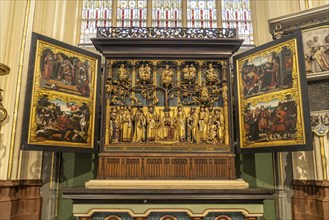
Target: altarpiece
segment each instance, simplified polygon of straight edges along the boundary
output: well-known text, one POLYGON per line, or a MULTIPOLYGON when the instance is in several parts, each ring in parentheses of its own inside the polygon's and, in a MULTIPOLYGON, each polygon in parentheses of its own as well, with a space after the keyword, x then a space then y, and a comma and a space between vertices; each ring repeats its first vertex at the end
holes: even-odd
POLYGON ((206 29, 202 32, 190 33, 183 29, 179 30, 171 29, 137 29, 118 30, 121 28, 101 28, 99 34, 107 38, 96 38, 92 40, 96 47, 106 58, 106 71, 104 77, 102 128, 102 152, 100 156, 98 172, 98 178, 150 179, 235 179, 234 157, 233 150, 230 75, 228 64, 229 57, 240 47, 242 40, 235 39, 232 30, 222 30, 218 32, 206 29), (166 38, 171 35, 170 31, 177 31, 175 38, 166 38), (127 33, 125 37, 117 34, 127 33), (134 38, 127 37, 130 33, 134 38), (218 40, 219 34, 222 39, 218 40))

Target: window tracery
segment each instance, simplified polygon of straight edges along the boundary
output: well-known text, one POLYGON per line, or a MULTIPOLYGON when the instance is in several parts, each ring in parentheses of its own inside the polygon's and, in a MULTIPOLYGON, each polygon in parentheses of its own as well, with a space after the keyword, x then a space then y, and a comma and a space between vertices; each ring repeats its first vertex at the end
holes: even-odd
POLYGON ((253 35, 252 22, 251 18, 250 1, 248 0, 223 0, 221 1, 222 9, 222 27, 225 28, 237 28, 238 32, 238 37, 243 39, 245 40, 244 44, 254 44, 253 35))
POLYGON ((180 0, 154 0, 152 5, 152 26, 155 27, 181 27, 182 25, 182 1, 180 0))
POLYGON ((216 5, 216 1, 214 0, 188 0, 187 3, 187 27, 198 28, 216 28, 217 26, 216 5))
POLYGON ((117 8, 117 26, 120 27, 146 27, 147 25, 147 0, 120 0, 118 5, 117 8))
POLYGON ((254 45, 252 22, 251 17, 250 0, 221 0, 220 2, 216 0, 125 0, 83 0, 81 28, 80 44, 90 43, 90 38, 96 37, 97 27, 143 27, 178 28, 184 27, 191 28, 217 28, 221 25, 224 28, 237 28, 238 37, 244 39, 244 44, 254 45))
POLYGON ((84 0, 82 6, 82 13, 81 28, 80 43, 86 43, 90 42, 90 38, 95 37, 97 31, 97 27, 107 27, 112 25, 112 0, 84 0))

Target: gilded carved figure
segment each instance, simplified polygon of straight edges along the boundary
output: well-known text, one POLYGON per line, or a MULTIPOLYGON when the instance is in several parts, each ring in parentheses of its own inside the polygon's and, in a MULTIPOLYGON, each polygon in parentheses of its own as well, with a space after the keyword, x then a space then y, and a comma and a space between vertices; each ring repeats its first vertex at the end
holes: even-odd
POLYGON ((206 77, 207 81, 212 82, 212 83, 219 82, 219 78, 217 73, 215 71, 215 69, 214 69, 212 64, 210 62, 208 69, 206 71, 206 77))
MULTIPOLYGON (((131 143, 138 144, 142 148, 146 147, 165 147, 174 146, 179 143, 183 147, 190 147, 189 143, 205 145, 218 144, 222 147, 230 143, 224 143, 225 125, 224 120, 225 106, 227 106, 227 85, 225 80, 222 81, 221 75, 215 70, 220 67, 223 68, 221 62, 216 62, 200 61, 196 62, 188 61, 143 61, 139 62, 121 61, 113 61, 110 67, 115 68, 111 71, 113 78, 108 79, 106 88, 107 90, 109 106, 113 105, 109 121, 110 125, 106 133, 109 134, 110 143, 122 143, 119 146, 123 148, 129 147, 131 143), (130 83, 124 83, 128 81, 120 81, 127 73, 127 65, 132 65, 132 71, 129 75, 130 83), (196 65, 200 68, 198 73, 196 65), (153 79, 152 74, 156 74, 153 79)), ((112 147, 109 143, 108 147, 112 147)))
POLYGON ((209 116, 207 111, 206 110, 204 106, 201 106, 200 109, 198 124, 199 132, 199 137, 201 141, 207 141, 208 125, 208 116, 209 116))
POLYGON ((162 71, 161 78, 163 84, 167 87, 169 87, 173 82, 173 73, 169 66, 170 65, 166 65, 164 70, 162 71))
POLYGON ((175 139, 175 133, 174 122, 171 116, 170 117, 170 112, 166 112, 164 113, 163 122, 161 124, 161 138, 165 141, 171 141, 175 139))
POLYGON ((190 113, 187 119, 188 135, 188 141, 191 143, 198 143, 199 141, 199 136, 198 127, 199 117, 196 108, 191 108, 190 113))
POLYGON ((131 107, 129 106, 127 107, 125 107, 125 108, 122 115, 122 141, 125 142, 130 142, 132 138, 133 130, 133 123, 132 125, 133 116, 131 111, 131 107))
POLYGON ((142 82, 146 83, 150 81, 151 79, 151 68, 148 63, 147 65, 146 63, 145 67, 143 63, 139 69, 139 77, 142 82))
POLYGON ((110 119, 110 141, 113 143, 118 143, 120 142, 120 138, 121 130, 120 131, 121 124, 121 120, 120 115, 117 108, 113 108, 111 112, 110 119))
POLYGON ((183 106, 178 106, 177 109, 177 113, 175 119, 176 132, 178 137, 178 140, 182 142, 185 141, 186 137, 186 116, 184 111, 182 107, 183 106))
POLYGON ((119 69, 118 72, 118 77, 120 82, 124 82, 128 80, 128 76, 129 78, 128 72, 124 64, 121 64, 119 69))
POLYGON ((146 115, 147 125, 147 140, 150 141, 155 141, 157 133, 158 123, 159 125, 159 119, 157 113, 155 111, 154 106, 149 106, 148 109, 148 111, 146 115))
POLYGON ((145 116, 143 112, 139 107, 136 112, 134 117, 135 125, 133 141, 135 143, 140 143, 145 141, 145 136, 146 124, 146 120, 145 116))

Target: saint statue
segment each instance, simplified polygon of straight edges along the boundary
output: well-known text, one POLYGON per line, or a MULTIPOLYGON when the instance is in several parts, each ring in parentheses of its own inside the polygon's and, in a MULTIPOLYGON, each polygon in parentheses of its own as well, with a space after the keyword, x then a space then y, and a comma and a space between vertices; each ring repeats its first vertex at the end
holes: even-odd
POLYGON ((224 125, 224 116, 221 110, 219 109, 215 109, 215 113, 214 117, 215 123, 216 123, 218 127, 217 134, 218 141, 221 143, 224 143, 224 129, 225 131, 224 127, 225 123, 224 125))
POLYGON ((162 136, 163 140, 168 141, 174 140, 175 136, 175 130, 173 121, 170 115, 170 112, 165 112, 163 120, 162 136))
POLYGON ((208 113, 206 111, 204 106, 201 106, 200 109, 198 124, 199 132, 199 137, 201 141, 207 141, 208 124, 208 113))
POLYGON ((122 141, 125 142, 131 142, 133 129, 132 122, 132 115, 131 108, 129 105, 127 108, 126 106, 123 114, 122 117, 122 141))
POLYGON ((147 141, 155 141, 155 139, 157 134, 158 120, 158 116, 155 111, 153 106, 149 106, 148 111, 146 115, 147 127, 147 141))
POLYGON ((213 120, 209 125, 209 130, 207 138, 207 143, 216 144, 217 142, 218 124, 213 120))
POLYGON ((137 109, 137 110, 134 117, 135 125, 135 129, 134 133, 133 142, 138 143, 144 142, 145 140, 145 133, 146 123, 146 119, 141 109, 137 109))
POLYGON ((190 113, 187 119, 188 135, 188 141, 191 143, 197 143, 199 142, 198 125, 198 116, 197 112, 195 108, 191 108, 190 113))
POLYGON ((178 106, 177 109, 177 113, 175 119, 175 123, 176 129, 177 139, 182 142, 186 140, 186 136, 185 138, 186 132, 186 116, 184 111, 182 107, 183 106, 178 106))
POLYGON ((109 138, 111 143, 116 143, 120 142, 120 133, 121 121, 119 113, 118 115, 118 110, 117 108, 113 108, 110 115, 110 121, 109 132, 110 136, 109 138))

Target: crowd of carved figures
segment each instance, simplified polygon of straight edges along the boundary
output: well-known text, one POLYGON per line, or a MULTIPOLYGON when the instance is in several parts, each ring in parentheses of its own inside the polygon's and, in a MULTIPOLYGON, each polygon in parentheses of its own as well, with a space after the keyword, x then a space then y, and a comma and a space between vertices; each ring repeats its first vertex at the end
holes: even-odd
POLYGON ((187 108, 180 106, 172 108, 169 111, 162 108, 152 106, 144 107, 119 106, 110 108, 109 133, 110 143, 123 143, 131 142, 135 143, 154 142, 175 142, 198 143, 218 144, 224 142, 224 117, 222 108, 214 107, 193 107, 187 108))
POLYGON ((106 86, 109 110, 107 115, 108 119, 108 138, 109 143, 124 143, 131 142, 135 143, 150 142, 166 142, 206 143, 210 144, 224 143, 224 134, 225 130, 224 115, 224 101, 227 105, 227 86, 226 79, 222 73, 225 66, 222 61, 115 61, 109 64, 109 75, 106 86))

